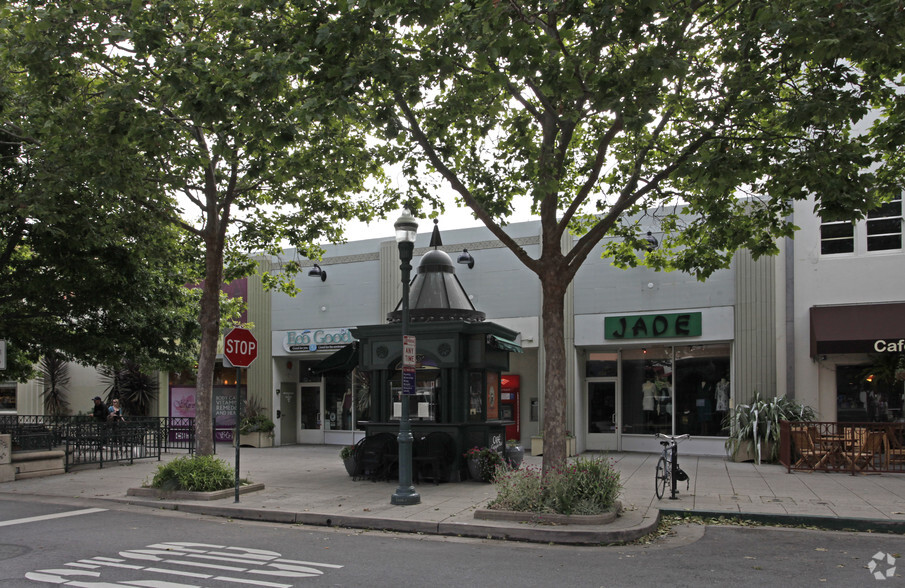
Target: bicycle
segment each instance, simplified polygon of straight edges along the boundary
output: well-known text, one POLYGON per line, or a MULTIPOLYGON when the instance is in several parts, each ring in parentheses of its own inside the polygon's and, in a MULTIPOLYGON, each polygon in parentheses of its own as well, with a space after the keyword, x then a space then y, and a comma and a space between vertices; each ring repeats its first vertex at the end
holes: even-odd
POLYGON ((661 439, 660 443, 663 448, 662 454, 658 461, 655 476, 655 491, 658 499, 662 499, 667 485, 672 489, 670 499, 676 499, 676 481, 687 481, 687 491, 690 486, 689 476, 678 466, 677 448, 678 442, 689 438, 689 434, 677 435, 665 435, 658 433, 654 436, 661 439))

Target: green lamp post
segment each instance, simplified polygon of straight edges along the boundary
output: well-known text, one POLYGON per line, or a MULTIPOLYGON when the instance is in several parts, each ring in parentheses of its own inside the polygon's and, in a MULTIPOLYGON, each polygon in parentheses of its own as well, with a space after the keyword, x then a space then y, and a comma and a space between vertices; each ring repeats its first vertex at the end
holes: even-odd
MULTIPOLYGON (((403 366, 402 383, 402 409, 398 436, 399 464, 399 485, 391 499, 392 505, 414 505, 420 503, 420 495, 415 491, 412 481, 412 454, 413 436, 411 430, 409 402, 409 395, 415 391, 407 388, 412 386, 412 380, 408 378, 405 369, 411 366, 403 366)), ((416 220, 408 210, 404 209, 401 216, 394 224, 396 239, 400 255, 403 291, 402 296, 402 310, 401 331, 404 348, 409 324, 409 290, 411 263, 418 226, 416 220)))

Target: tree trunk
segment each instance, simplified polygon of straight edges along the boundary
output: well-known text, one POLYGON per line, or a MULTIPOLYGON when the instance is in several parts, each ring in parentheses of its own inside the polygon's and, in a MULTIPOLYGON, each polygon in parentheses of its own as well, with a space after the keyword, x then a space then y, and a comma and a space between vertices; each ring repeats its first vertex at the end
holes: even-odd
POLYGON ((564 295, 568 282, 564 285, 558 282, 565 281, 560 277, 547 274, 542 281, 543 297, 542 308, 543 336, 545 359, 545 366, 543 428, 544 435, 543 446, 543 470, 545 474, 552 469, 561 469, 566 465, 567 453, 565 429, 566 403, 566 364, 564 330, 564 295))
POLYGON ((205 237, 205 276, 202 286, 202 294, 200 303, 199 320, 201 331, 201 339, 196 386, 195 424, 196 455, 212 455, 214 451, 212 408, 212 390, 217 350, 220 334, 220 303, 219 299, 223 273, 223 260, 224 238, 216 228, 216 221, 208 221, 214 227, 205 237))

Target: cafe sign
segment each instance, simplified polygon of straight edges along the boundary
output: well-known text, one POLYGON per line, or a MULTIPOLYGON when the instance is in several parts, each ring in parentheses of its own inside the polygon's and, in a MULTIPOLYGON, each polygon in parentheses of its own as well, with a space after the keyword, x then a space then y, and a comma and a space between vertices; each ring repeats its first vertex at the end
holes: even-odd
POLYGON ((321 351, 338 350, 355 341, 348 328, 326 328, 324 329, 308 329, 284 332, 282 339, 282 347, 286 352, 295 353, 307 353, 321 351))
POLYGON ((702 313, 698 312, 684 313, 659 314, 606 317, 604 323, 605 339, 613 340, 664 338, 691 337, 702 336, 702 313))

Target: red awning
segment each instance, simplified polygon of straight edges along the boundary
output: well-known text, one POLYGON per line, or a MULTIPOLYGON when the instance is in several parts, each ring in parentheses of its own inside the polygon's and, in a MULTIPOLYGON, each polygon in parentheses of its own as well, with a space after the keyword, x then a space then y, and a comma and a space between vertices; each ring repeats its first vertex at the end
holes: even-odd
POLYGON ((811 357, 824 354, 847 353, 869 353, 878 352, 877 341, 897 342, 905 338, 905 303, 887 303, 834 306, 816 306, 810 308, 810 351, 811 357))

